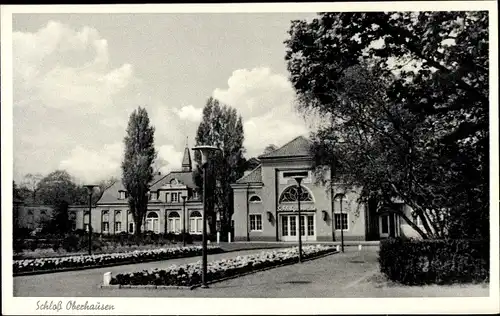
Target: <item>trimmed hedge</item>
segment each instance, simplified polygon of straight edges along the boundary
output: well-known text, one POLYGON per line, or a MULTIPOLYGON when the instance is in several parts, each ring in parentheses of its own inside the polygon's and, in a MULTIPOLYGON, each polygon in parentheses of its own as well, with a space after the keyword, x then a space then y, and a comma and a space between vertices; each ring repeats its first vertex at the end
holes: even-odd
POLYGON ((408 285, 441 284, 481 282, 489 281, 489 241, 473 240, 419 240, 413 239, 405 240, 398 238, 383 240, 380 245, 379 258, 380 269, 390 280, 408 285))

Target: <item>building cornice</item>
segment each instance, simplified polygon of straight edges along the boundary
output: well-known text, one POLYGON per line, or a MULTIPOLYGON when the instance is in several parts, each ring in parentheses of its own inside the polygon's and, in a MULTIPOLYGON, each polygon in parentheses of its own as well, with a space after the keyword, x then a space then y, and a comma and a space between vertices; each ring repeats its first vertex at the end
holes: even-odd
POLYGON ((270 157, 262 158, 260 159, 262 164, 263 165, 267 163, 274 162, 285 162, 304 161, 314 161, 313 157, 309 156, 279 156, 277 157, 270 157))
POLYGON ((256 188, 261 188, 265 185, 263 183, 259 182, 255 182, 253 183, 239 183, 231 184, 231 188, 236 189, 240 189, 253 188, 258 189, 256 188))

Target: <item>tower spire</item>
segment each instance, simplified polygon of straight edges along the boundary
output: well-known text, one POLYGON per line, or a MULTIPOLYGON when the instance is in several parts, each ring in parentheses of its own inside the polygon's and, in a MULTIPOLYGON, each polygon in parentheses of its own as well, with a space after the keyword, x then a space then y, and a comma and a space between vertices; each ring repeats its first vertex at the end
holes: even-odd
POLYGON ((186 145, 185 147, 184 154, 182 162, 182 171, 189 172, 193 171, 192 170, 192 164, 189 147, 188 146, 188 137, 186 137, 186 145))

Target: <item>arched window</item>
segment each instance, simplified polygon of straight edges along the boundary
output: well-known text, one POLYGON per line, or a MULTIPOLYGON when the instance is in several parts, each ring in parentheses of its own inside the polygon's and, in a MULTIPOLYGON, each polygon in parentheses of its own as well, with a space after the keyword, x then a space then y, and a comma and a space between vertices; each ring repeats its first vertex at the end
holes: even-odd
MULTIPOLYGON (((296 184, 291 186, 287 187, 282 193, 279 200, 279 203, 286 202, 297 202, 298 200, 299 192, 299 188, 296 184)), ((301 186, 301 192, 300 201, 308 202, 313 201, 312 195, 310 193, 308 189, 303 186, 301 186)))
POLYGON ((103 210, 102 213, 101 218, 102 216, 102 222, 101 226, 102 232, 107 233, 109 232, 109 211, 107 210, 103 210))
POLYGON ((148 212, 147 218, 149 219, 154 218, 158 218, 158 214, 155 212, 150 212, 149 214, 148 212))
POLYGON ((256 202, 261 202, 261 198, 259 196, 255 195, 253 197, 252 195, 249 199, 249 202, 255 203, 256 202))
POLYGON ((146 230, 148 231, 152 231, 156 233, 159 233, 159 217, 157 212, 150 212, 147 214, 146 223, 146 230))
POLYGON ((190 217, 189 228, 190 233, 198 234, 202 233, 202 214, 198 211, 193 211, 190 213, 190 217))
POLYGON ((167 228, 168 232, 175 233, 180 233, 181 231, 181 218, 178 212, 174 211, 168 214, 168 226, 167 228))

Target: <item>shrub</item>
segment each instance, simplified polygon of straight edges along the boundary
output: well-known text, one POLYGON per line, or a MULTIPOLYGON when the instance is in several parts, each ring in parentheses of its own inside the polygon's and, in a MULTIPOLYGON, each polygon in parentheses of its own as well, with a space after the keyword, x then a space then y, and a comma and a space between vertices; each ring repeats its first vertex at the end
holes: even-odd
POLYGON ((385 240, 381 242, 379 253, 380 270, 391 280, 408 285, 443 284, 477 282, 483 282, 489 280, 489 242, 476 240, 417 240, 413 239, 405 240, 399 238, 385 240))
POLYGON ((68 252, 78 251, 79 249, 80 236, 76 235, 71 234, 71 235, 66 236, 63 241, 62 244, 63 249, 68 252))

